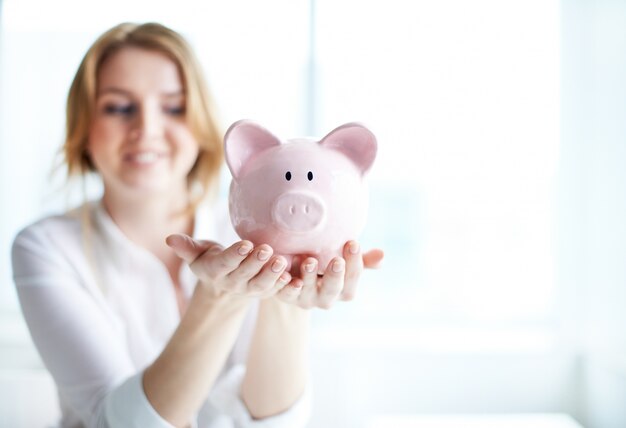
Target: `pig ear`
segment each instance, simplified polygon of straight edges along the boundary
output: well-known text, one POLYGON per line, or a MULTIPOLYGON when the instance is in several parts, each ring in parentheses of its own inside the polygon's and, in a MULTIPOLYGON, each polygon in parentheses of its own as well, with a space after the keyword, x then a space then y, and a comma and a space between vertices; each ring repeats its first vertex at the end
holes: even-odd
POLYGON ((259 153, 272 147, 280 145, 280 140, 275 136, 264 128, 254 122, 247 120, 241 120, 232 124, 227 131, 224 137, 225 154, 226 162, 234 178, 239 176, 244 165, 259 153))
POLYGON ((325 136, 320 142, 322 146, 339 151, 352 160, 360 170, 361 174, 365 174, 371 167, 376 156, 377 148, 377 141, 375 136, 369 129, 358 123, 348 123, 338 127, 325 136))

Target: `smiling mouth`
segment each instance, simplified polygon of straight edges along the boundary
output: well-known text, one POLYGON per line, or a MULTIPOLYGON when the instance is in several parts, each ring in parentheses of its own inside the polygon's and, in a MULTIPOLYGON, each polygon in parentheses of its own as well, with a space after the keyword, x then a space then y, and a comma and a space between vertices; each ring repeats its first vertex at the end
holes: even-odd
POLYGON ((124 160, 131 163, 139 165, 149 165, 154 163, 166 157, 166 155, 162 153, 152 152, 143 152, 139 153, 128 154, 124 156, 124 160))

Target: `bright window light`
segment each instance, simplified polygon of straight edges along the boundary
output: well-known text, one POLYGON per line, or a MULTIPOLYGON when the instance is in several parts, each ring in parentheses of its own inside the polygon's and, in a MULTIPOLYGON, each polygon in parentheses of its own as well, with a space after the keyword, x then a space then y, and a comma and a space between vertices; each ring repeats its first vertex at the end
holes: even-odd
POLYGON ((317 116, 323 130, 352 119, 367 122, 378 136, 380 153, 370 179, 372 187, 370 221, 365 239, 369 245, 383 245, 388 254, 384 270, 371 276, 368 289, 359 296, 359 304, 345 311, 345 318, 358 323, 404 323, 414 321, 454 323, 523 322, 545 321, 554 314, 555 259, 553 230, 555 185, 559 136, 559 13, 557 1, 502 2, 497 0, 421 2, 388 1, 376 2, 318 0, 316 46, 319 93, 317 116))
POLYGON ((2 86, 0 144, 0 205, 15 207, 2 218, 2 282, 9 283, 8 250, 13 234, 28 222, 65 205, 56 181, 50 182, 48 174, 63 134, 63 107, 69 83, 83 52, 99 33, 121 21, 161 21, 189 37, 203 62, 226 124, 243 117, 255 119, 285 138, 312 131, 320 136, 344 122, 356 120, 366 123, 379 138, 379 154, 369 179, 371 190, 369 223, 361 241, 364 247, 381 246, 387 254, 383 269, 365 274, 355 304, 343 305, 316 318, 317 325, 333 325, 337 322, 390 327, 408 323, 436 324, 535 323, 548 320, 554 315, 554 197, 559 135, 559 5, 557 0, 519 2, 446 0, 435 2, 328 0, 276 0, 260 3, 237 1, 221 3, 180 1, 175 10, 158 2, 97 3, 65 0, 60 2, 4 0, 2 18, 2 86), (13 183, 20 183, 20 201, 13 200, 13 183), (75 10, 82 18, 77 20, 60 10, 75 10))

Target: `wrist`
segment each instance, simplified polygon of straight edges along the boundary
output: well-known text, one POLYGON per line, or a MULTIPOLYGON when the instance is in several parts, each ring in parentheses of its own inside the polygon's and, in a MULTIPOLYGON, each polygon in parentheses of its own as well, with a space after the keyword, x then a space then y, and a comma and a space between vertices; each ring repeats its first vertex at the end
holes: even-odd
POLYGON ((238 307, 248 307, 251 300, 249 296, 239 295, 222 290, 219 289, 213 285, 199 281, 195 288, 191 298, 192 302, 196 302, 199 306, 238 307))
POLYGON ((268 298, 261 300, 259 306, 259 310, 262 314, 264 312, 271 313, 275 319, 276 318, 290 324, 301 323, 308 323, 311 310, 302 308, 292 303, 285 302, 275 296, 273 296, 268 298))

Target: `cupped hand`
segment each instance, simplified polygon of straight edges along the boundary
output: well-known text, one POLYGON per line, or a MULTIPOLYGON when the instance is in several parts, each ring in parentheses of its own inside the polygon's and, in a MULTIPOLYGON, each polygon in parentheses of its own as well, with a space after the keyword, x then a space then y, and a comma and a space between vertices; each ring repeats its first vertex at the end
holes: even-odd
POLYGON ((211 241, 197 240, 183 234, 175 234, 167 237, 166 242, 178 256, 188 263, 192 271, 198 278, 202 285, 218 292, 242 296, 256 296, 265 297, 275 294, 288 284, 292 278, 290 274, 286 272, 287 262, 284 257, 273 255, 273 250, 269 245, 263 244, 256 247, 249 241, 240 241, 227 248, 211 241))
POLYGON ((338 300, 348 301, 354 298, 358 284, 359 278, 364 268, 377 268, 384 257, 383 251, 379 249, 374 249, 362 254, 359 244, 355 241, 348 241, 343 248, 343 257, 336 257, 332 259, 324 271, 324 275, 318 276, 318 261, 312 257, 307 257, 300 263, 294 263, 292 267, 293 276, 291 282, 277 292, 276 297, 285 302, 294 304, 300 307, 308 309, 316 307, 324 309, 329 309, 338 300))

